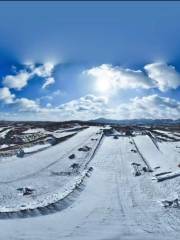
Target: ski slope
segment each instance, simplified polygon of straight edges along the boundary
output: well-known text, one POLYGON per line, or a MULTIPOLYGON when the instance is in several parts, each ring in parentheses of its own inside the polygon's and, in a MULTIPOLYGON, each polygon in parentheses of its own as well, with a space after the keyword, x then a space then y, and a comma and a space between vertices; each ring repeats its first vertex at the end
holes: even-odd
POLYGON ((12 239, 24 239, 28 240, 33 239, 42 240, 46 240, 50 239, 55 240, 59 239, 64 240, 68 239, 75 240, 85 240, 125 239, 131 239, 135 240, 148 239, 178 239, 180 232, 180 216, 177 209, 166 209, 161 206, 160 200, 166 198, 171 185, 172 190, 176 179, 171 181, 159 183, 152 181, 150 173, 145 173, 138 177, 134 176, 131 163, 136 162, 143 164, 142 160, 138 153, 131 152, 132 146, 128 137, 122 137, 118 139, 113 139, 113 137, 104 137, 104 138, 94 157, 89 164, 94 169, 90 177, 85 181, 85 185, 80 195, 74 197, 74 201, 65 210, 50 215, 40 216, 33 218, 18 219, 0 220, 1 238, 9 240, 12 239))

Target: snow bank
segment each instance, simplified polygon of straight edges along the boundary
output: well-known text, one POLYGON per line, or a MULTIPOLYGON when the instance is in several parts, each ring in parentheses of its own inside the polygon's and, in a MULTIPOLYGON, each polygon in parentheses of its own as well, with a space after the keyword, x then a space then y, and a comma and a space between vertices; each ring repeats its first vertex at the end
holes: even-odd
POLYGON ((180 171, 176 172, 170 173, 163 174, 165 175, 156 176, 158 182, 163 181, 165 180, 174 178, 180 176, 180 171))
POLYGON ((39 144, 29 147, 27 147, 23 148, 24 152, 25 153, 29 153, 44 149, 52 145, 48 143, 46 144, 39 144))

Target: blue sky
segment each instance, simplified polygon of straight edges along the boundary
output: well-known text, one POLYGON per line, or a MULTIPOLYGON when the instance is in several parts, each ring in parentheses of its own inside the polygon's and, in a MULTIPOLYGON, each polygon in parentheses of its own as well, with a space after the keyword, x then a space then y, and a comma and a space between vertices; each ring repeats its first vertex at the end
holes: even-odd
POLYGON ((174 2, 52 2, 0 2, 0 107, 1 119, 24 120, 50 120, 89 119, 103 117, 121 119, 128 118, 179 118, 180 110, 180 15, 180 2, 174 2))

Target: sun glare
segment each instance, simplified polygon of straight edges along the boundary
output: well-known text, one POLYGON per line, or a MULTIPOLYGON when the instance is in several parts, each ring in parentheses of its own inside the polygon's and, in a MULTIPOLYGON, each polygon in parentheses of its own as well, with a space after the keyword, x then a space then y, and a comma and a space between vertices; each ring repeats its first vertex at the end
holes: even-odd
POLYGON ((103 93, 108 93, 108 91, 110 91, 111 86, 109 80, 107 79, 98 79, 95 86, 96 90, 103 93))

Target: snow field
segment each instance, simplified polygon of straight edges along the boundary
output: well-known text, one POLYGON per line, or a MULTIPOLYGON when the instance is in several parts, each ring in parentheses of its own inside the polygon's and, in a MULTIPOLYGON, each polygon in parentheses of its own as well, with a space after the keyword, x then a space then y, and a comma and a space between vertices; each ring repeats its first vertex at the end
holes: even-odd
POLYGON ((178 239, 180 228, 180 219, 178 213, 173 208, 169 212, 160 205, 159 200, 166 197, 168 189, 163 187, 165 187, 164 182, 160 183, 151 181, 151 173, 146 173, 143 175, 136 177, 132 174, 131 162, 137 162, 141 163, 142 160, 138 154, 131 151, 132 146, 128 137, 124 137, 117 139, 113 139, 113 137, 104 137, 100 146, 91 162, 91 166, 93 166, 93 171, 91 177, 87 180, 85 188, 72 204, 68 208, 54 214, 32 218, 5 220, 0 220, 1 233, 1 237, 8 240, 13 239, 24 239, 28 240, 32 239, 55 240, 59 239, 66 240, 88 240, 93 239, 97 240, 112 239, 144 240, 157 239, 163 240, 178 239))
POLYGON ((39 206, 48 204, 48 203, 57 199, 57 192, 60 193, 66 194, 68 189, 71 189, 79 180, 79 176, 83 171, 93 152, 102 134, 96 135, 99 129, 94 127, 86 129, 66 141, 45 150, 24 158, 12 157, 11 161, 0 163, 0 190, 4 193, 0 198, 0 207, 1 211, 18 211, 19 209, 34 208, 39 206), (23 196, 17 193, 17 189, 26 186, 35 189, 34 193, 30 196, 23 196), (64 173, 73 171, 70 167, 74 162, 79 163, 79 174, 73 174, 69 175, 55 174, 53 173, 64 173), (78 148, 83 146, 87 145, 92 148, 91 151, 83 152, 78 151, 78 148), (69 155, 75 152, 75 159, 69 159, 69 155), (98 141, 92 141, 90 137, 96 137, 98 141))

